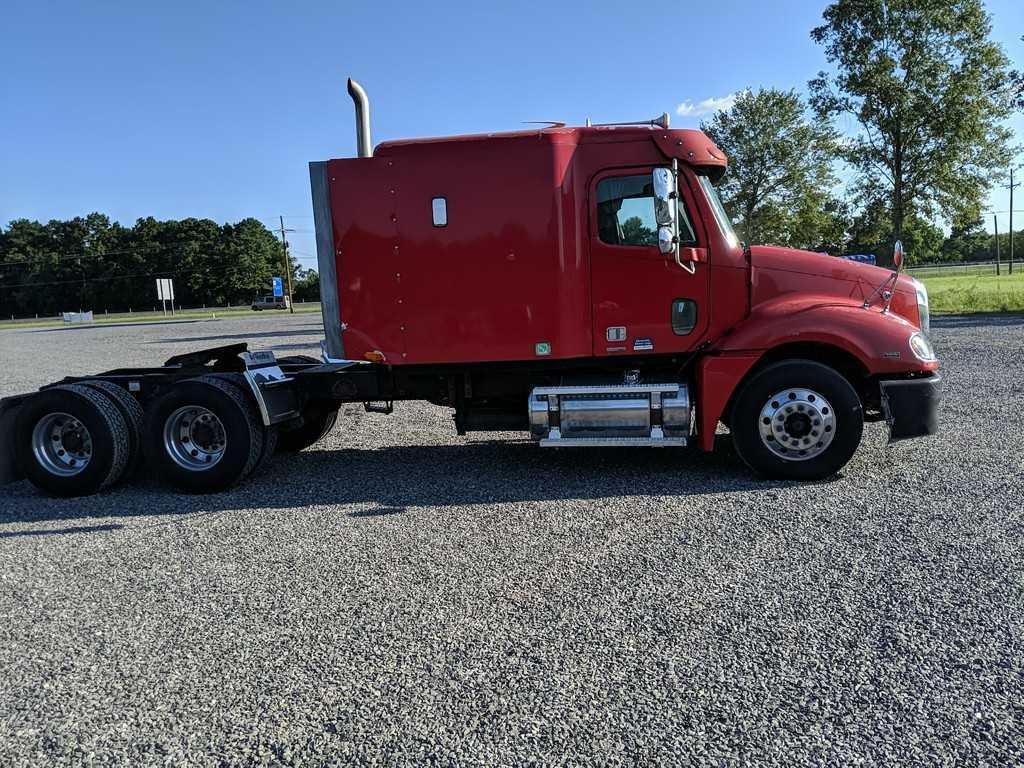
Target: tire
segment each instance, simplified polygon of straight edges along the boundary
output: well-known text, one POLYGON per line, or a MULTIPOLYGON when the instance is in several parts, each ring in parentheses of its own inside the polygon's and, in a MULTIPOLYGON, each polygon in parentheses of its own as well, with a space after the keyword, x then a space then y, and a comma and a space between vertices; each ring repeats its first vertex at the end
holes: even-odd
POLYGON ((233 384, 213 375, 180 381, 150 405, 146 412, 144 435, 147 460, 161 479, 180 490, 191 493, 204 493, 224 490, 244 479, 255 469, 263 455, 264 443, 264 430, 255 406, 248 394, 233 384), (202 434, 195 429, 195 425, 205 420, 206 424, 202 434))
POLYGON ((129 456, 127 464, 121 479, 129 479, 137 470, 142 458, 142 433, 144 418, 144 410, 136 398, 123 388, 111 382, 99 380, 83 381, 83 385, 100 392, 110 400, 120 412, 125 421, 129 440, 129 456))
POLYGON ((129 430, 121 413, 111 400, 96 390, 79 384, 69 384, 44 390, 34 395, 22 404, 15 425, 15 453, 21 471, 38 489, 55 496, 70 497, 89 495, 112 485, 123 475, 130 456, 129 430), (84 459, 74 455, 80 450, 84 459))
POLYGON ((314 404, 306 406, 302 413, 303 422, 301 426, 290 430, 281 431, 279 435, 277 449, 284 452, 299 452, 323 439, 336 425, 338 414, 338 408, 332 404, 314 404))
MULTIPOLYGON (((257 413, 256 420, 263 437, 263 447, 256 464, 248 475, 258 475, 265 471, 275 455, 278 442, 279 431, 277 425, 265 426, 257 413)), ((251 403, 248 385, 240 374, 212 374, 209 378, 216 379, 235 387, 242 398, 251 403)))
POLYGON ((742 385, 731 412, 731 431, 736 451, 747 465, 757 473, 771 478, 794 480, 816 480, 834 475, 849 461, 859 446, 863 431, 863 408, 857 392, 843 376, 830 367, 809 360, 795 359, 775 363, 758 372, 742 385))
POLYGON ((268 467, 276 453, 280 434, 278 427, 274 425, 267 427, 261 424, 260 426, 263 431, 263 448, 259 459, 251 474, 257 476, 263 473, 268 467))

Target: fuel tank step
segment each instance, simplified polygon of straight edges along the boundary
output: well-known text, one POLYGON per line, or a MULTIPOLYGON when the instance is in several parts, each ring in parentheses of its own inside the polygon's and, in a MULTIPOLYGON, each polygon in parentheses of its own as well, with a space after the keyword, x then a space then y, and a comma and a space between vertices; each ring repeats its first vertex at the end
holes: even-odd
POLYGON ((543 447, 626 446, 686 446, 690 431, 691 409, 687 385, 679 383, 657 383, 653 384, 638 384, 538 387, 530 392, 528 407, 531 435, 543 447))

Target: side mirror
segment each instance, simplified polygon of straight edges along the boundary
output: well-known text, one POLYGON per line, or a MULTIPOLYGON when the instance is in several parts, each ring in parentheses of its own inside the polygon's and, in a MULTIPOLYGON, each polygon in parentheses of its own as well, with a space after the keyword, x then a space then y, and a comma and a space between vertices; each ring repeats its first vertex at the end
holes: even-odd
POLYGON ((673 169, 662 167, 654 169, 652 175, 655 221, 658 227, 658 243, 660 252, 664 254, 672 253, 676 250, 678 238, 678 230, 676 196, 676 175, 673 169))
POLYGON ((896 272, 901 271, 904 263, 904 249, 901 241, 897 240, 894 244, 893 255, 893 265, 896 272))

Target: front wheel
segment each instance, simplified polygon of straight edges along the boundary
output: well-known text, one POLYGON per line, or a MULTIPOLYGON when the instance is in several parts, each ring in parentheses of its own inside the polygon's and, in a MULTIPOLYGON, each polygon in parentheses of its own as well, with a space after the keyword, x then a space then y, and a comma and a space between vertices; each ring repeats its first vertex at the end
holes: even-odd
POLYGON ((755 471, 768 477, 797 480, 815 480, 834 475, 850 460, 859 445, 863 430, 863 409, 857 393, 848 381, 833 368, 808 360, 787 360, 770 365, 757 373, 742 386, 732 410, 730 422, 734 445, 741 458, 755 471))

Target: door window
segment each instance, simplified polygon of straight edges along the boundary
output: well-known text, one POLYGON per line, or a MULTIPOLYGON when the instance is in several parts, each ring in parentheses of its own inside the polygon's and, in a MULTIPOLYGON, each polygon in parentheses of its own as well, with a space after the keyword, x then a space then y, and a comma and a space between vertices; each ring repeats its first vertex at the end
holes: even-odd
MULTIPOLYGON (((598 234, 603 243, 622 246, 654 246, 658 244, 651 173, 634 175, 610 177, 601 180, 597 187, 597 208, 598 234)), ((684 202, 679 198, 680 242, 684 245, 697 245, 693 227, 684 202)))

